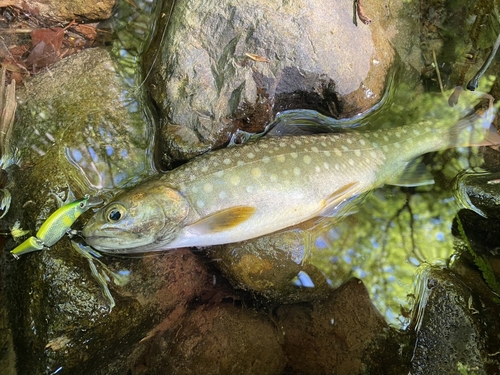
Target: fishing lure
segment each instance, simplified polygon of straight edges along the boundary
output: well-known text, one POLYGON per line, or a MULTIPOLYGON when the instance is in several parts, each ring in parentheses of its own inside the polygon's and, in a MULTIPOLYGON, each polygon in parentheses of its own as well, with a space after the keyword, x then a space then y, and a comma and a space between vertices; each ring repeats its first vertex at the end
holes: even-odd
POLYGON ((49 216, 41 226, 36 235, 29 238, 20 245, 15 248, 11 252, 16 258, 20 255, 50 247, 60 240, 69 230, 78 217, 92 207, 98 206, 104 202, 101 198, 85 196, 84 198, 62 206, 49 216))

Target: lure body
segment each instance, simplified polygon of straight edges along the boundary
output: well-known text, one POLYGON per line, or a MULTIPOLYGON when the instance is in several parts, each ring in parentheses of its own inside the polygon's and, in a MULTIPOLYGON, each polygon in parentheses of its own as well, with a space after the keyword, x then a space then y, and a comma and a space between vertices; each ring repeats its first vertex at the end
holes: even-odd
POLYGON ((36 251, 43 250, 44 246, 43 242, 35 236, 31 236, 26 240, 10 252, 17 259, 20 255, 36 251))
POLYGON ((99 205, 103 202, 100 198, 87 196, 83 198, 70 203, 63 206, 58 209, 48 217, 39 229, 36 235, 29 238, 20 245, 10 252, 16 257, 20 255, 50 247, 60 240, 70 229, 79 216, 85 212, 90 208, 99 205))

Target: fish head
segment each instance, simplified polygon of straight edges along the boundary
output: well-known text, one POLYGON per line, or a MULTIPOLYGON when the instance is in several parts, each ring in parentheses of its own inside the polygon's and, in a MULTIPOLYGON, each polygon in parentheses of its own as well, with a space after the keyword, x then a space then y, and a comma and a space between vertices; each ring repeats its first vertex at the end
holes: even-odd
POLYGON ((88 244, 99 251, 110 253, 126 253, 145 252, 157 249, 163 245, 167 244, 175 239, 189 211, 189 205, 185 198, 176 190, 167 186, 161 180, 150 181, 118 195, 109 203, 101 209, 87 222, 82 231, 82 235, 88 244))

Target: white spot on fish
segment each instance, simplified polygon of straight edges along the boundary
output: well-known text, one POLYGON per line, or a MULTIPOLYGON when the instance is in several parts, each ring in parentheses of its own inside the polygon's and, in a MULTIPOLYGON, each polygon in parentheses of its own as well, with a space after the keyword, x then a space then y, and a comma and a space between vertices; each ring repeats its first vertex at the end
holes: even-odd
POLYGON ((301 145, 303 143, 299 140, 297 139, 293 142, 297 145, 301 145))
POLYGON ((334 153, 338 156, 342 156, 342 153, 338 148, 334 148, 334 153))
POLYGON ((362 139, 359 141, 362 146, 365 146, 366 145, 366 141, 362 139))
POLYGON ((387 145, 383 145, 385 146, 382 146, 382 148, 384 152, 388 152, 389 151, 389 147, 387 145))
POLYGON ((206 165, 204 165, 201 169, 202 172, 207 172, 208 170, 208 166, 206 165))
POLYGON ((348 144, 352 144, 353 142, 351 138, 347 138, 347 140, 346 140, 348 144))
POLYGON ((377 157, 377 153, 375 151, 371 151, 369 154, 372 158, 376 158, 377 157))
POLYGON ((286 147, 286 143, 285 142, 281 142, 280 141, 279 146, 283 148, 284 147, 286 147))
POLYGON ((388 142, 389 140, 388 136, 384 135, 386 136, 383 137, 384 141, 388 142))
POLYGON ((217 177, 219 178, 223 177, 224 173, 225 173, 224 170, 220 170, 222 171, 218 171, 214 174, 216 178, 217 177))
POLYGON ((378 138, 380 134, 379 134, 378 130, 377 132, 373 133, 373 136, 376 138, 378 138))
POLYGON ((315 170, 318 174, 321 170, 322 169, 318 166, 317 167, 316 165, 315 170))
POLYGON ((310 164, 312 159, 311 158, 309 155, 305 155, 303 158, 304 163, 306 164, 310 164))
POLYGON ((255 154, 251 152, 247 153, 247 157, 250 159, 253 159, 255 156, 255 154))
POLYGON ((258 168, 253 168, 251 172, 253 177, 258 178, 260 178, 262 174, 260 169, 258 168))
POLYGON ((219 196, 220 199, 226 199, 227 197, 227 193, 225 191, 221 191, 218 196, 219 196))
POLYGON ((247 185, 245 189, 247 193, 253 193, 254 191, 254 187, 251 185, 247 185))
POLYGON ((419 136, 421 134, 419 130, 415 129, 412 130, 412 131, 414 135, 419 136))
POLYGON ((311 149, 313 152, 318 153, 319 151, 317 147, 313 146, 311 149))
POLYGON ((401 132, 400 131, 396 131, 395 134, 396 137, 399 138, 401 137, 401 132))
POLYGON ((356 165, 355 164, 355 161, 353 159, 349 159, 348 163, 352 166, 356 165))
POLYGON ((230 182, 235 186, 237 186, 240 182, 240 177, 238 176, 233 176, 230 178, 230 182))
POLYGON ((285 156, 283 155, 279 155, 278 154, 277 159, 279 162, 284 162, 285 160, 285 156))
POLYGON ((196 205, 200 208, 204 207, 205 204, 204 201, 200 200, 197 200, 196 205))
POLYGON ((245 165, 245 162, 241 160, 238 160, 237 162, 237 166, 241 166, 245 165))
POLYGON ((301 172, 300 168, 296 167, 293 169, 293 171, 294 175, 298 176, 302 173, 301 172))
POLYGON ((329 169, 330 166, 329 165, 327 162, 324 162, 323 165, 325 168, 325 169, 329 169))
POLYGON ((331 155, 330 151, 325 151, 324 154, 325 156, 330 157, 331 155))
POLYGON ((327 144, 325 142, 321 142, 321 144, 323 147, 327 147, 327 144))
POLYGON ((227 158, 223 160, 223 163, 227 165, 231 164, 231 159, 227 158))
POLYGON ((211 183, 205 183, 203 187, 203 188, 206 193, 209 193, 213 191, 213 187, 211 183))
POLYGON ((271 182, 277 182, 278 180, 278 178, 276 174, 271 174, 270 177, 271 182))
POLYGON ((340 170, 340 165, 339 164, 335 164, 334 167, 336 170, 340 170))
POLYGON ((358 149, 354 150, 354 152, 355 156, 359 156, 357 157, 361 156, 361 151, 358 149))
POLYGON ((402 146, 401 145, 399 142, 395 142, 393 145, 393 148, 394 146, 397 150, 398 149, 402 146))
POLYGON ((262 159, 263 162, 266 163, 266 164, 270 162, 270 157, 266 156, 265 155, 262 159))
POLYGON ((293 143, 292 145, 291 143, 290 148, 295 149, 296 149, 296 147, 293 143))
POLYGON ((431 128, 429 127, 425 127, 424 131, 425 129, 425 132, 431 132, 431 128))
POLYGON ((299 155, 295 152, 293 152, 289 155, 293 158, 296 159, 298 156, 299 155))
POLYGON ((198 191, 198 187, 197 186, 193 186, 191 189, 191 190, 193 193, 197 193, 198 191))

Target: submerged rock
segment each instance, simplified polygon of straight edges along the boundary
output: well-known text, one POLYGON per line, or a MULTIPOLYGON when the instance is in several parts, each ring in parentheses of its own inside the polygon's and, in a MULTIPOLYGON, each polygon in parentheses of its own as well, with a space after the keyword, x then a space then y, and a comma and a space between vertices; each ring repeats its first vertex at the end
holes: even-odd
POLYGON ((181 324, 172 327, 156 339, 151 350, 153 354, 151 361, 148 365, 149 373, 178 375, 191 374, 249 374, 276 375, 281 374, 285 366, 286 360, 281 344, 280 334, 268 318, 262 313, 258 313, 246 308, 233 306, 226 303, 214 306, 201 307, 190 312, 181 324))
POLYGON ((495 334, 498 330, 497 320, 499 308, 493 301, 493 294, 485 288, 485 284, 477 277, 470 277, 470 271, 465 272, 463 263, 451 267, 460 272, 461 277, 446 269, 441 270, 430 268, 422 273, 419 283, 421 290, 418 300, 416 318, 413 322, 416 336, 415 345, 411 362, 411 373, 416 375, 433 374, 459 374, 461 369, 472 371, 476 374, 488 374, 493 369, 498 369, 499 364, 497 359, 498 339, 495 334), (469 275, 464 279, 465 274, 469 275))
MULTIPOLYGON (((318 1, 285 3, 279 6, 266 0, 247 0, 233 4, 230 0, 197 2, 182 0, 174 3, 164 2, 162 13, 171 16, 161 17, 157 28, 158 33, 146 57, 146 71, 152 70, 146 82, 160 113, 163 139, 161 146, 162 161, 167 165, 172 165, 227 142, 230 134, 236 127, 245 130, 251 125, 251 130, 262 129, 277 111, 298 108, 315 109, 325 114, 340 118, 352 116, 367 110, 380 100, 385 89, 386 78, 394 57, 394 52, 377 19, 369 26, 360 23, 357 27, 353 22, 353 5, 349 2, 337 2, 327 7, 318 1)), ((382 5, 371 4, 370 12, 383 14, 382 5)))
POLYGON ((284 346, 288 361, 287 373, 304 375, 309 374, 313 375, 330 374, 349 375, 367 373, 376 373, 383 368, 383 374, 403 374, 405 369, 403 357, 397 354, 396 341, 390 337, 395 334, 390 330, 382 316, 372 303, 365 287, 359 279, 352 279, 333 293, 328 300, 318 303, 311 304, 307 303, 281 306, 277 308, 276 317, 282 328, 284 339, 284 346))
POLYGON ((238 243, 212 247, 209 253, 211 258, 217 261, 218 266, 235 287, 252 292, 275 302, 292 303, 325 298, 332 290, 325 277, 316 267, 307 263, 308 251, 307 246, 304 242, 304 231, 296 229, 284 231, 266 236, 238 243))

